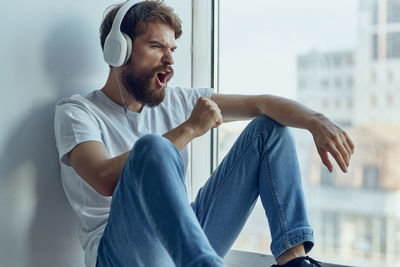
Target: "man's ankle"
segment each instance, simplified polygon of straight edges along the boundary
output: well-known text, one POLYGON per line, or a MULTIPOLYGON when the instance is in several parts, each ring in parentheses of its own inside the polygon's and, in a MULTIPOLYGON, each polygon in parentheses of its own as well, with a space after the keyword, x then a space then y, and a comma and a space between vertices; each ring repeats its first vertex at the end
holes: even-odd
POLYGON ((277 262, 279 265, 283 265, 290 261, 290 260, 301 257, 305 257, 306 256, 304 246, 303 244, 300 244, 287 250, 277 258, 277 262))

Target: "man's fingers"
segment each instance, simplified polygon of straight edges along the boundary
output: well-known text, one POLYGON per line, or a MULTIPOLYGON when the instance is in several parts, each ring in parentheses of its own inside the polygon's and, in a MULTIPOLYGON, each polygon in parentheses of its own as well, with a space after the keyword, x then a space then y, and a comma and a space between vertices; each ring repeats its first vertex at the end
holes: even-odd
POLYGON ((346 143, 347 143, 351 150, 351 154, 355 153, 354 152, 355 147, 352 141, 349 137, 345 131, 344 134, 344 135, 346 139, 346 143))
POLYGON ((350 159, 352 152, 353 154, 352 150, 349 145, 347 141, 345 136, 343 135, 341 135, 341 137, 342 143, 347 152, 349 156, 350 159))
POLYGON ((347 168, 346 163, 342 156, 342 155, 336 147, 334 143, 329 143, 328 146, 328 150, 329 152, 333 157, 336 161, 343 172, 347 172, 347 168))
POLYGON ((323 164, 328 168, 329 172, 332 172, 333 171, 333 167, 329 159, 327 151, 320 148, 317 149, 318 153, 319 154, 323 164))
POLYGON ((347 150, 346 146, 341 139, 335 144, 336 148, 340 153, 342 158, 345 162, 346 166, 346 168, 349 166, 350 162, 350 157, 351 153, 347 150))

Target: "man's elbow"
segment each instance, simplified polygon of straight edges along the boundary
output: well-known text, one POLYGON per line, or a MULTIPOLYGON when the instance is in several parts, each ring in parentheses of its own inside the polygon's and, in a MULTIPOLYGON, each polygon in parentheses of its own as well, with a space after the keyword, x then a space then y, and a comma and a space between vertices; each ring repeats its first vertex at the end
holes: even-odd
POLYGON ((113 178, 108 175, 100 174, 98 175, 94 175, 90 180, 89 184, 95 191, 103 196, 107 197, 112 196, 113 193, 116 185, 116 183, 113 178))

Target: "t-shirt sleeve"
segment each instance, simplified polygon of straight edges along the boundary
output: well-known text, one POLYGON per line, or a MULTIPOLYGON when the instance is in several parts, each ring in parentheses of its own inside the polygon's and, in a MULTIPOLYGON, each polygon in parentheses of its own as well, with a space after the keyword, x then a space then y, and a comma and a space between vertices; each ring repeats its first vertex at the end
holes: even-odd
POLYGON ((103 142, 101 133, 98 122, 92 114, 82 105, 74 103, 60 103, 56 105, 55 116, 55 133, 56 143, 59 153, 59 157, 62 163, 71 166, 67 155, 74 147, 83 142, 90 141, 94 141, 103 142))

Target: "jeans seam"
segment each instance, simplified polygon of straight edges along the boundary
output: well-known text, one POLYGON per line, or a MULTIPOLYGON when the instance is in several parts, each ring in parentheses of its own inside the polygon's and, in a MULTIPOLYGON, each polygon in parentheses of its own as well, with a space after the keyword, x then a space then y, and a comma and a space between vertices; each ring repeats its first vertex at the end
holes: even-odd
POLYGON ((253 141, 259 136, 264 136, 260 134, 258 134, 254 136, 253 137, 244 147, 240 152, 232 166, 228 171, 226 176, 224 177, 222 182, 210 199, 203 209, 199 212, 198 217, 199 217, 207 210, 211 203, 214 199, 216 195, 219 191, 220 189, 225 183, 228 179, 227 179, 228 177, 231 173, 233 169, 236 165, 240 158, 244 152, 253 141))
MULTIPOLYGON (((270 190, 274 201, 275 207, 276 208, 278 213, 279 219, 282 235, 282 242, 285 243, 287 242, 285 235, 286 231, 284 225, 282 216, 282 212, 280 206, 278 202, 278 199, 275 193, 275 189, 273 185, 271 177, 272 175, 270 171, 271 167, 267 151, 268 151, 268 148, 265 148, 266 153, 267 173, 267 177, 269 185, 270 190)), ((267 146, 267 142, 265 142, 265 146, 267 146)))
MULTIPOLYGON (((261 134, 257 134, 253 136, 253 137, 244 147, 240 152, 232 166, 227 173, 222 182, 208 202, 203 209, 199 212, 198 217, 199 217, 207 210, 222 186, 226 183, 228 177, 231 173, 233 169, 236 165, 240 158, 248 147, 257 137, 261 137, 264 139, 268 139, 268 136, 261 134)), ((276 195, 272 189, 272 186, 270 178, 270 171, 269 173, 270 166, 269 161, 267 156, 266 155, 267 160, 268 172, 268 178, 272 195, 274 200, 275 206, 278 212, 280 223, 281 229, 284 230, 285 228, 283 227, 282 218, 282 213, 278 204, 277 203, 276 195)), ((282 231, 282 239, 285 240, 284 231, 282 231)), ((266 146, 267 141, 264 144, 264 150, 267 151, 266 146)))

